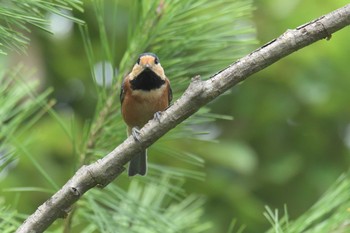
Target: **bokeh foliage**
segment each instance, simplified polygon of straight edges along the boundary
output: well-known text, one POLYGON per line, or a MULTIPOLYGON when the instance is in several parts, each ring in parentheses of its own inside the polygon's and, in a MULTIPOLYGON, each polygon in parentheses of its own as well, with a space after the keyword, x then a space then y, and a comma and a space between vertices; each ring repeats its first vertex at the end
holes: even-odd
MULTIPOLYGON (((172 229, 171 224, 188 220, 198 224, 198 229, 184 228, 178 230, 188 232, 226 232, 232 219, 237 218, 236 225, 245 225, 245 232, 262 232, 271 226, 267 219, 275 218, 273 209, 277 208, 282 212, 286 203, 290 222, 311 207, 339 175, 348 169, 350 136, 348 97, 349 82, 347 67, 349 29, 334 34, 330 42, 322 41, 290 56, 256 75, 209 105, 212 110, 204 109, 195 117, 172 132, 150 148, 150 173, 146 178, 131 180, 124 175, 104 191, 95 190, 87 195, 78 205, 73 220, 73 232, 94 232, 118 227, 136 232, 145 228, 147 221, 141 216, 149 209, 152 216, 151 224, 156 224, 155 219, 161 218, 162 229, 172 229), (128 205, 140 209, 140 214, 133 216, 137 225, 117 225, 118 221, 129 221, 132 216, 129 209, 117 205, 131 195, 128 205), (177 219, 173 214, 174 209, 183 214, 177 219), (154 190, 158 191, 159 199, 154 199, 154 190), (272 209, 265 217, 266 205, 272 209), (229 116, 215 121, 213 119, 223 115, 229 116), (189 193, 197 194, 196 199, 192 196, 184 197, 189 193), (209 134, 193 135, 192 131, 209 134), (115 221, 109 225, 108 216, 115 221), (193 178, 181 177, 182 173, 193 178), (164 192, 175 194, 162 196, 164 192), (180 209, 185 204, 189 209, 180 209), (167 175, 159 177, 165 170, 167 175)), ((345 0, 321 5, 315 1, 295 1, 289 4, 279 0, 261 0, 255 2, 256 9, 253 20, 249 20, 251 9, 247 1, 179 1, 155 1, 151 4, 140 1, 106 1, 84 2, 84 13, 74 12, 74 16, 85 21, 89 29, 76 26, 68 37, 62 38, 48 35, 36 30, 30 35, 32 43, 39 52, 27 54, 39 62, 37 69, 44 71, 39 90, 52 86, 57 104, 51 114, 42 118, 26 133, 17 136, 26 146, 19 163, 1 183, 0 203, 5 203, 24 213, 30 213, 71 176, 83 158, 88 162, 102 156, 125 138, 124 126, 120 119, 118 100, 118 85, 140 52, 152 51, 158 54, 164 67, 174 86, 175 98, 181 94, 192 76, 198 74, 207 77, 249 51, 247 44, 254 42, 254 31, 252 26, 256 23, 259 39, 263 44, 290 28, 295 27, 345 4, 345 0), (100 62, 111 65, 114 78, 111 86, 97 84, 93 66, 100 62), (24 154, 33 154, 44 171, 40 171, 24 154), (107 102, 109 103, 106 118, 98 125, 107 102), (85 40, 85 48, 82 40, 81 31, 85 40)), ((348 177, 344 176, 331 191, 340 189, 342 204, 347 203, 346 189, 348 177)), ((285 218, 275 224, 271 232, 286 232, 285 218)), ((318 214, 317 210, 301 217, 292 227, 298 230, 306 218, 318 214)), ((66 222, 59 219, 50 230, 58 231, 66 222)), ((325 203, 332 203, 332 194, 325 203)), ((324 210, 323 214, 330 210, 319 205, 324 210)))
POLYGON ((26 34, 32 31, 29 28, 33 26, 48 31, 48 22, 46 18, 46 13, 53 13, 61 15, 78 23, 82 23, 83 22, 62 12, 64 10, 71 10, 74 8, 78 10, 82 10, 81 1, 79 0, 63 0, 59 1, 55 0, 41 1, 31 0, 13 1, 2 1, 0 9, 0 19, 1 23, 0 28, 0 54, 7 54, 6 50, 11 49, 20 52, 25 52, 30 40, 26 34))

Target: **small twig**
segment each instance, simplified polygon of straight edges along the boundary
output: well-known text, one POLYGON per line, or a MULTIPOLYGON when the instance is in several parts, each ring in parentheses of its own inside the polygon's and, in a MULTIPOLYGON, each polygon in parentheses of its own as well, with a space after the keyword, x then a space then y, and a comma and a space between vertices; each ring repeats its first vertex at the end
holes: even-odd
POLYGON ((219 72, 209 79, 205 81, 200 80, 199 76, 193 78, 188 88, 182 96, 160 116, 160 123, 156 120, 152 120, 140 130, 140 136, 141 140, 137 142, 130 137, 103 158, 87 166, 82 166, 70 180, 55 194, 47 201, 38 208, 17 230, 18 233, 37 232, 42 232, 54 222, 58 218, 68 211, 72 205, 87 191, 96 186, 104 187, 116 178, 120 173, 124 171, 124 165, 132 159, 132 157, 143 149, 149 146, 170 130, 197 111, 201 107, 220 95, 227 90, 251 75, 265 68, 284 57, 323 38, 330 38, 331 34, 341 29, 350 24, 350 4, 337 10, 301 26, 293 30, 288 30, 278 38, 272 41, 234 63, 225 69, 219 72))

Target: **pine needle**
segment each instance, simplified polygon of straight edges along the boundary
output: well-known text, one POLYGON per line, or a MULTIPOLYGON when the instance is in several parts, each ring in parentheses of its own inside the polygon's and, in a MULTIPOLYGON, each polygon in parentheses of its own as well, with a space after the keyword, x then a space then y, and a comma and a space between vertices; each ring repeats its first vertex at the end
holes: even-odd
POLYGON ((54 13, 60 15, 77 23, 81 24, 84 22, 61 12, 63 9, 71 11, 74 9, 82 11, 82 1, 78 0, 51 0, 47 1, 29 0, 21 0, 19 1, 6 1, 1 3, 0 10, 0 20, 2 23, 0 26, 0 53, 7 54, 6 50, 13 50, 20 53, 25 53, 27 47, 29 43, 29 39, 25 32, 30 32, 30 26, 34 26, 43 30, 49 32, 48 27, 49 23, 46 15, 49 13, 54 13))
POLYGON ((307 211, 297 219, 293 221, 289 219, 286 207, 284 209, 285 212, 283 217, 279 216, 278 210, 273 211, 268 207, 266 207, 267 212, 264 214, 273 227, 267 233, 297 233, 304 232, 313 233, 348 232, 349 226, 350 226, 349 217, 350 195, 348 194, 350 189, 350 174, 348 173, 341 176, 317 202, 307 211))

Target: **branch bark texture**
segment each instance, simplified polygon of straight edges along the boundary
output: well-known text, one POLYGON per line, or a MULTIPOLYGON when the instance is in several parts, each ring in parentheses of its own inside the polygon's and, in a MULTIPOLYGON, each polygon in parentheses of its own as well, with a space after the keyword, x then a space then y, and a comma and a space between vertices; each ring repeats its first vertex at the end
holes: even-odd
POLYGON ((288 30, 279 37, 266 44, 217 73, 209 79, 204 81, 198 76, 192 79, 190 85, 181 97, 168 109, 160 116, 160 123, 156 120, 152 120, 141 129, 140 134, 141 141, 137 142, 131 137, 128 138, 111 152, 103 158, 98 160, 90 165, 82 166, 70 180, 56 193, 48 200, 44 203, 30 216, 25 221, 18 229, 17 233, 37 232, 42 232, 46 229, 58 218, 66 216, 73 204, 87 191, 95 186, 102 187, 106 186, 125 170, 124 165, 132 159, 133 155, 148 147, 170 130, 175 127, 202 107, 238 83, 244 80, 251 75, 265 68, 284 57, 323 38, 329 39, 333 33, 349 25, 350 23, 350 4, 349 4, 317 19, 307 23, 292 30, 288 30))

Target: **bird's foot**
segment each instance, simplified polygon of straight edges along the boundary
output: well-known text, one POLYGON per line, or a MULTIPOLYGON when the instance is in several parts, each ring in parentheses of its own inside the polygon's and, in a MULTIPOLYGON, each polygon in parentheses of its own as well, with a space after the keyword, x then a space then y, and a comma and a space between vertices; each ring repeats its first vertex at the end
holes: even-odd
POLYGON ((140 131, 138 127, 133 127, 131 131, 132 137, 133 135, 134 140, 139 142, 141 139, 140 135, 140 131))
POLYGON ((162 112, 161 111, 157 111, 154 115, 154 119, 158 121, 159 124, 160 122, 160 118, 162 114, 162 112))

